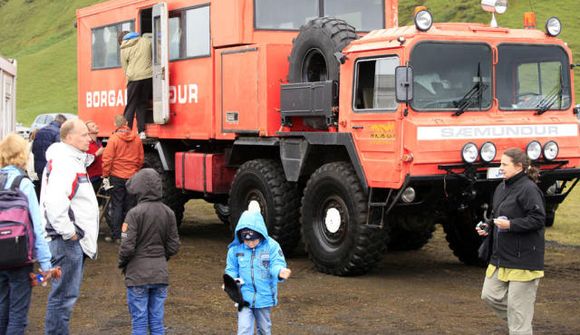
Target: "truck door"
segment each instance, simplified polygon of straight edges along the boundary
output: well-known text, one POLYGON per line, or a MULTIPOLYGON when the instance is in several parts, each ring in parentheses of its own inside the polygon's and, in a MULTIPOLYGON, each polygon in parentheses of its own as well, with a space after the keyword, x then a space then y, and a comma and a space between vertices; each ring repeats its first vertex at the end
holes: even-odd
POLYGON ((153 33, 152 55, 153 63, 153 119, 155 124, 166 124, 169 120, 169 87, 168 46, 168 13, 166 3, 159 3, 154 6, 152 11, 153 33))
POLYGON ((400 65, 399 55, 386 55, 361 58, 355 61, 353 73, 355 80, 344 78, 344 76, 351 76, 350 71, 344 71, 341 82, 354 82, 354 88, 345 88, 352 91, 352 99, 341 99, 341 105, 346 100, 351 106, 345 106, 340 109, 350 111, 345 117, 351 119, 346 124, 353 137, 361 163, 369 186, 376 187, 399 188, 403 180, 401 160, 402 126, 399 107, 395 94, 395 68, 400 65))

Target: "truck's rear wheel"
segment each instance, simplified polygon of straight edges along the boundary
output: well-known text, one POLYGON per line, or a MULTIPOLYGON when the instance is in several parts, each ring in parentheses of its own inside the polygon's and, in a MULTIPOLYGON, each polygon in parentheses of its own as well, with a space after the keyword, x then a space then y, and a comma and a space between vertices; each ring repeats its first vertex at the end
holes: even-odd
POLYGON ((446 234, 446 239, 450 248, 458 259, 465 264, 470 265, 482 266, 486 264, 478 257, 478 249, 482 242, 482 240, 476 232, 475 227, 477 219, 473 214, 471 210, 466 210, 447 214, 447 218, 443 223, 443 227, 446 234))
POLYGON ((309 256, 319 271, 336 275, 353 275, 365 273, 373 267, 382 257, 384 249, 384 231, 366 225, 367 209, 367 197, 364 193, 353 167, 344 161, 325 164, 312 174, 306 186, 302 200, 302 213, 301 217, 303 237, 309 256))
POLYGON ((176 189, 175 184, 175 178, 172 171, 164 171, 161 161, 157 152, 153 151, 146 151, 144 159, 144 167, 154 168, 160 175, 162 183, 163 195, 162 201, 173 210, 176 217, 177 226, 179 227, 182 223, 184 212, 184 205, 189 199, 185 196, 181 190, 176 189))
POLYGON ((213 205, 215 213, 222 223, 224 223, 227 227, 230 223, 229 219, 230 215, 230 207, 226 204, 218 203, 216 203, 213 205))
POLYGON ((322 17, 311 20, 300 28, 299 34, 294 41, 292 50, 289 60, 289 82, 293 83, 332 80, 338 81, 339 77, 339 73, 340 63, 335 54, 339 52, 352 41, 358 38, 355 32, 355 28, 344 21, 339 19, 326 17, 322 17))
POLYGON ((296 186, 286 180, 282 166, 273 160, 257 159, 245 163, 240 166, 233 180, 229 196, 230 216, 229 220, 233 230, 244 210, 246 210, 250 201, 254 200, 258 202, 270 236, 279 242, 285 253, 289 253, 295 248, 300 238, 299 225, 299 198, 296 186))
POLYGON ((389 218, 390 225, 389 234, 389 240, 387 244, 387 249, 400 251, 417 250, 423 247, 432 237, 435 229, 435 225, 432 219, 424 215, 404 215, 400 214, 389 218))

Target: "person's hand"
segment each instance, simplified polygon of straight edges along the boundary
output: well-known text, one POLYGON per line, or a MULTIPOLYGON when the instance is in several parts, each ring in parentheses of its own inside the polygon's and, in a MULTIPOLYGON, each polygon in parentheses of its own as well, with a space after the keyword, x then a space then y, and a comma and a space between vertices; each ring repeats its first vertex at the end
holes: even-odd
POLYGON ((99 148, 96 152, 95 155, 95 156, 99 156, 102 155, 103 151, 104 151, 104 147, 99 148))
POLYGON ((57 267, 52 268, 47 271, 43 272, 41 272, 45 279, 45 281, 49 280, 50 279, 58 279, 61 277, 62 273, 61 268, 60 266, 55 266, 57 267))
POLYGON ((495 219, 494 220, 494 224, 500 229, 506 231, 510 229, 510 221, 507 219, 501 218, 497 218, 495 219))
POLYGON ((482 237, 484 237, 488 236, 488 233, 484 230, 483 230, 478 226, 476 226, 475 229, 478 235, 482 237))
POLYGON ((107 191, 113 187, 110 183, 110 181, 108 177, 104 177, 102 181, 102 188, 106 191, 107 191))
POLYGON ((289 278, 291 274, 291 270, 287 268, 284 268, 280 270, 279 277, 286 280, 287 279, 289 278))
POLYGON ((75 233, 70 239, 71 241, 75 241, 78 240, 78 235, 75 233))

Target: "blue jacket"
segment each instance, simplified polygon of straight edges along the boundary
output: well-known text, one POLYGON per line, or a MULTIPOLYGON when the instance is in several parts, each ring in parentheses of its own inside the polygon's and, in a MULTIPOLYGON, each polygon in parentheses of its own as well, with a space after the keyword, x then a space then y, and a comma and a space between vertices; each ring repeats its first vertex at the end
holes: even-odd
POLYGON ((260 213, 245 211, 240 218, 236 227, 233 241, 228 248, 227 261, 225 273, 234 278, 241 278, 244 283, 241 287, 242 294, 246 302, 250 303, 250 308, 260 308, 271 307, 277 305, 277 285, 279 281, 283 281, 279 277, 280 270, 287 267, 283 253, 278 242, 268 236, 267 229, 263 219, 260 213), (265 238, 253 249, 251 249, 238 239, 238 231, 245 228, 248 228, 260 233, 265 238))
POLYGON ((32 145, 32 152, 34 156, 34 168, 36 173, 40 179, 47 162, 45 155, 46 151, 50 145, 56 142, 60 142, 60 130, 61 124, 53 120, 51 123, 38 130, 32 145))
MULTIPOLYGON (((33 183, 29 179, 25 178, 21 182, 19 188, 27 197, 29 205, 29 211, 34 228, 35 242, 34 250, 36 259, 40 264, 41 270, 46 271, 51 268, 51 259, 52 257, 47 243, 45 239, 45 234, 43 225, 41 221, 41 217, 40 210, 33 183)), ((24 173, 24 172, 14 166, 10 165, 0 169, 0 173, 7 173, 8 177, 4 188, 9 188, 16 177, 24 173)))

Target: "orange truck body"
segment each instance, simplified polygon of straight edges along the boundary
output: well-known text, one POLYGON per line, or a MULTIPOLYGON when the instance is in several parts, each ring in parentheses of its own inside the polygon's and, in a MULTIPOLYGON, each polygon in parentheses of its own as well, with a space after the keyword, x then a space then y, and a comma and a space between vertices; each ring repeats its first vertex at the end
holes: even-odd
MULTIPOLYGON (((556 141, 559 149, 557 159, 536 161, 543 171, 542 190, 548 194, 551 214, 580 178, 580 137, 573 96, 574 88, 571 51, 564 42, 536 29, 493 28, 482 24, 460 23, 436 23, 425 32, 413 26, 398 27, 398 1, 382 1, 382 25, 371 31, 356 31, 359 37, 334 55, 340 60, 336 105, 331 109, 336 117, 323 127, 317 127, 298 117, 286 123, 282 107, 292 65, 289 60, 303 31, 296 28, 288 30, 256 28, 256 7, 261 0, 167 0, 168 17, 189 9, 209 7, 209 45, 207 55, 169 60, 169 117, 166 123, 147 122, 147 143, 159 151, 172 199, 202 198, 220 205, 217 215, 234 222, 250 200, 259 201, 271 234, 280 240, 301 230, 308 252, 320 271, 341 275, 366 272, 379 258, 380 248, 365 252, 382 234, 366 235, 367 227, 410 233, 413 225, 427 230, 427 241, 434 223, 443 223, 447 233, 460 238, 449 244, 463 262, 472 263, 479 242, 471 222, 480 219, 480 205, 488 202, 499 179, 486 177, 486 171, 498 165, 502 152, 511 147, 525 149, 528 143, 556 141), (400 68, 412 63, 415 48, 427 43, 445 43, 449 45, 483 45, 490 50, 491 102, 485 107, 478 110, 471 109, 454 114, 453 107, 424 111, 414 109, 414 103, 398 100, 392 110, 363 112, 356 109, 358 69, 364 61, 392 57, 400 68), (536 106, 505 111, 496 95, 500 49, 507 45, 551 46, 563 51, 565 68, 560 71, 560 107, 538 113, 536 106), (333 169, 337 171, 335 181, 351 191, 339 196, 329 195, 321 211, 304 209, 317 198, 307 193, 326 183, 323 177, 333 169), (462 159, 462 147, 472 142, 479 148, 491 140, 498 152, 492 162, 465 163, 462 159), (420 199, 403 204, 401 195, 414 186, 420 199), (351 184, 351 174, 359 182, 351 184), (356 194, 356 201, 347 197, 356 194), (457 220, 457 227, 448 226, 457 220)), ((149 0, 110 0, 77 11, 78 55, 78 110, 80 118, 100 124, 100 136, 106 139, 113 130, 113 116, 123 113, 126 101, 126 79, 121 66, 95 67, 94 32, 100 28, 120 24, 131 25, 132 30, 143 33, 151 32, 150 9, 160 2, 149 0)), ((281 243, 284 248, 292 248, 296 243, 281 243)), ((182 202, 172 209, 183 212, 182 202)), ((311 0, 320 4, 321 11, 326 0, 311 0)))

